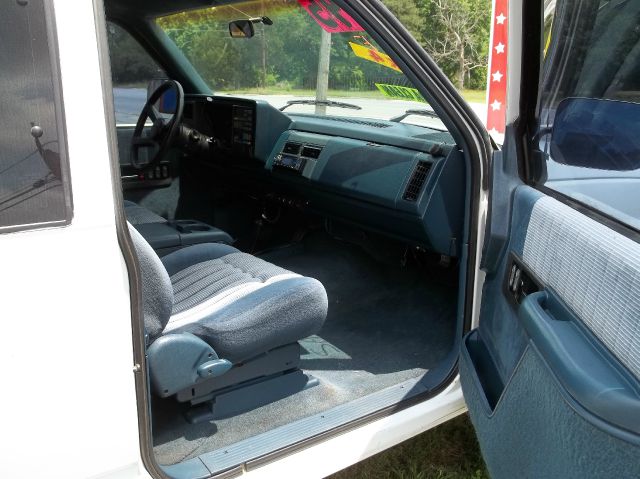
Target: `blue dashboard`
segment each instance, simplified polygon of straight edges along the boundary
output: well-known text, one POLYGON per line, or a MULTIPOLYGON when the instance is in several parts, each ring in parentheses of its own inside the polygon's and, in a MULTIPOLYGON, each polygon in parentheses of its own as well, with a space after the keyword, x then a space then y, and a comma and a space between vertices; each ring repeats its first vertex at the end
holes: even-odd
POLYGON ((287 114, 262 101, 225 97, 191 98, 192 104, 186 111, 185 120, 193 122, 204 133, 228 138, 224 167, 253 171, 280 193, 295 199, 311 211, 396 237, 440 254, 456 257, 460 254, 466 185, 465 180, 465 159, 448 132, 397 122, 348 117, 287 114), (257 166, 247 170, 248 161, 257 166), (243 142, 234 143, 236 138, 242 138, 243 142), (242 130, 238 134, 236 123, 242 130))

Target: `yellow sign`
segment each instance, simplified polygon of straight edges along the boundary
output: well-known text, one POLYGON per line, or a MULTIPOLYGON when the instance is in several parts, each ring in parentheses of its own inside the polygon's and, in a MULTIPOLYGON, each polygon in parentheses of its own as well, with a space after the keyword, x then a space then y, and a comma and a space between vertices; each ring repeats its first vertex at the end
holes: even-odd
POLYGON ((427 103, 424 98, 417 89, 413 88, 387 84, 375 83, 376 87, 386 96, 393 98, 427 103))
POLYGON ((393 69, 401 73, 401 70, 389 56, 373 48, 368 47, 351 42, 349 43, 355 55, 366 60, 368 60, 393 69))

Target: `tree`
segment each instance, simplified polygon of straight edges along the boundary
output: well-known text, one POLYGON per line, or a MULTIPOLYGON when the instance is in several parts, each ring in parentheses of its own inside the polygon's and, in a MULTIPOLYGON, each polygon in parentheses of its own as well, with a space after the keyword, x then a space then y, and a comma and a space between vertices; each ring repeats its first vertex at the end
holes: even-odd
POLYGON ((154 78, 162 75, 161 70, 131 35, 120 27, 114 24, 110 24, 108 30, 109 49, 119 54, 111 56, 112 79, 115 86, 138 84, 140 86, 146 86, 146 83, 154 78))
POLYGON ((422 32, 422 29, 425 23, 425 20, 422 15, 417 1, 413 0, 384 0, 384 4, 412 34, 414 37, 419 38, 422 32))
MULTIPOLYGON (((213 90, 270 89, 315 89, 318 85, 318 64, 322 33, 321 28, 299 4, 297 0, 247 0, 240 5, 222 5, 187 11, 156 20, 213 90), (256 17, 266 15, 273 21, 273 25, 256 24, 256 36, 251 39, 231 38, 228 33, 228 24, 230 20, 256 17)), ((443 71, 460 87, 473 88, 485 88, 490 19, 490 0, 384 0, 385 4, 434 58, 443 71)), ((349 41, 379 48, 367 33, 354 32, 349 33, 334 33, 330 51, 329 89, 360 91, 367 89, 376 90, 375 83, 385 83, 409 86, 406 77, 400 73, 372 62, 355 57, 349 41)), ((139 67, 138 62, 130 60, 128 68, 139 67)))
POLYGON ((460 88, 485 88, 490 25, 491 5, 490 0, 384 0, 385 4, 422 45, 445 73, 460 88))
POLYGON ((486 75, 491 9, 490 0, 418 0, 422 5, 423 14, 426 21, 422 33, 422 42, 425 48, 435 61, 455 82, 459 89, 484 83, 486 75), (476 75, 472 76, 477 71, 476 75))

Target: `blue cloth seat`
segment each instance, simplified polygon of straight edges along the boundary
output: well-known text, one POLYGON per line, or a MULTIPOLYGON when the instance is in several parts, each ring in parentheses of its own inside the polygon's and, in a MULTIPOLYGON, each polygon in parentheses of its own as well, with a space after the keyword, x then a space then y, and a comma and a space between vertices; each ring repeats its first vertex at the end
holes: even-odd
POLYGON ((224 244, 208 243, 183 248, 160 259, 140 234, 130 225, 130 231, 142 270, 143 304, 145 327, 150 343, 167 334, 191 333, 204 341, 214 349, 218 357, 226 359, 235 364, 250 359, 275 348, 289 344, 319 331, 326 318, 328 303, 325 289, 319 281, 284 269, 224 244))
POLYGON ((132 201, 124 200, 124 211, 128 222, 133 225, 153 223, 167 223, 166 219, 150 210, 139 205, 132 201))

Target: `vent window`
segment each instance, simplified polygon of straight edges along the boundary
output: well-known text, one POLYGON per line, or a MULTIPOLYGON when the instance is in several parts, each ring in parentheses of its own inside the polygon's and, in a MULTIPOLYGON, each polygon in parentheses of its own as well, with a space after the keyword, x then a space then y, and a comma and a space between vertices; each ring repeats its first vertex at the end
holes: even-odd
POLYGON ((431 167, 431 163, 424 161, 419 161, 416 166, 406 187, 403 197, 404 200, 412 202, 416 202, 423 187, 431 167))

